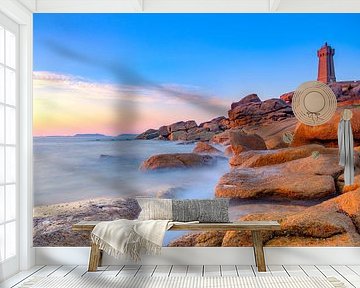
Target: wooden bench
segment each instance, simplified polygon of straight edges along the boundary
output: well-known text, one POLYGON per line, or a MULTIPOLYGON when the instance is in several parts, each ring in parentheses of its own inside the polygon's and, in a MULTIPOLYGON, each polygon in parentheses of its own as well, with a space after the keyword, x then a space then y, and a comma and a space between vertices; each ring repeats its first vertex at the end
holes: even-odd
MULTIPOLYGON (((171 227, 171 231, 181 230, 188 231, 251 231, 252 234, 255 262, 259 272, 266 272, 266 267, 263 247, 263 243, 260 231, 269 231, 280 230, 280 224, 276 221, 241 221, 243 222, 223 223, 211 223, 175 224, 171 227)), ((92 243, 91 248, 88 266, 88 271, 91 272, 97 271, 97 267, 101 264, 102 252, 96 244, 92 243)), ((74 231, 86 231, 91 232, 95 226, 95 225, 101 221, 82 221, 72 226, 74 231)))

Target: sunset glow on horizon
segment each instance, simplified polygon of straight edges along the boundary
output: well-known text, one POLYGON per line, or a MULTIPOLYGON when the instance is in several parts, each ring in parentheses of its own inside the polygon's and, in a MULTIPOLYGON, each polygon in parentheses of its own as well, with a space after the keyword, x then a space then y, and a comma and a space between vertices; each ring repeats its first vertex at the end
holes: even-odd
MULTIPOLYGON (((195 120, 198 124, 219 116, 198 108, 184 101, 163 95, 157 91, 148 91, 135 87, 118 87, 112 84, 92 83, 77 77, 42 71, 34 73, 34 115, 33 132, 34 136, 72 136, 76 134, 93 134, 97 133, 112 136, 129 133, 134 134, 139 134, 150 128, 156 129, 165 124, 169 124, 183 120, 195 120), (127 106, 131 106, 132 115, 127 115, 127 106)), ((224 108, 224 116, 228 102, 209 98, 209 101, 218 101, 219 106, 224 108)))

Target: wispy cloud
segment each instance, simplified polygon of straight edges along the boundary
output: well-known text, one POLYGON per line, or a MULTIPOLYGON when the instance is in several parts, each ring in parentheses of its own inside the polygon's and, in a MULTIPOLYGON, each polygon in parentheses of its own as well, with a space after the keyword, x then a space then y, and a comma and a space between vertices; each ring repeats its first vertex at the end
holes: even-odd
MULTIPOLYGON (((96 69, 102 70, 114 76, 117 84, 134 87, 142 89, 149 89, 156 90, 163 93, 170 98, 183 100, 188 102, 189 105, 193 105, 200 109, 217 114, 222 114, 224 109, 223 105, 215 105, 210 101, 209 103, 208 95, 196 94, 191 92, 174 90, 158 83, 152 79, 144 77, 140 72, 136 70, 130 65, 117 59, 113 59, 110 61, 96 57, 95 58, 85 53, 81 53, 66 46, 62 43, 53 39, 45 39, 44 41, 49 48, 55 53, 67 60, 69 60, 75 63, 79 63, 88 67, 96 67, 96 69)), ((134 113, 136 113, 136 107, 132 107, 134 113)), ((133 97, 137 97, 137 93, 133 93, 133 97)))
POLYGON ((76 75, 69 75, 46 71, 36 71, 33 76, 34 82, 34 129, 35 135, 70 135, 78 133, 101 133, 113 135, 127 132, 138 133, 150 128, 157 128, 165 124, 169 124, 176 121, 193 119, 199 122, 205 121, 217 116, 226 114, 227 104, 223 99, 201 93, 200 87, 186 86, 175 84, 161 84, 156 88, 122 84, 104 83, 94 82, 76 75), (199 105, 223 106, 222 113, 200 109, 199 105), (132 113, 135 105, 137 113, 132 113))

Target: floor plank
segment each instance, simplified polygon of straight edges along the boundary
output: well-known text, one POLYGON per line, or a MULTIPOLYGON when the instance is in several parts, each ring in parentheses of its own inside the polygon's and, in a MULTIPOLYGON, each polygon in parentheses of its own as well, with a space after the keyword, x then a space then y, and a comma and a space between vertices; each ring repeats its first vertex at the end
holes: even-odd
POLYGON ((353 285, 339 273, 334 269, 330 266, 322 265, 316 265, 316 266, 322 274, 323 273, 325 277, 335 277, 339 280, 344 282, 343 283, 349 286, 349 287, 354 287, 353 285), (350 286, 349 285, 350 283, 350 286))
POLYGON ((272 275, 273 276, 289 277, 289 275, 286 271, 283 266, 279 265, 269 265, 268 268, 270 272, 272 275))
POLYGON ((286 271, 289 275, 291 277, 304 277, 308 275, 302 270, 300 266, 292 265, 285 265, 283 266, 286 271))
POLYGON ((169 276, 171 277, 186 276, 187 272, 187 266, 185 265, 173 265, 169 276))
POLYGON ((220 265, 208 265, 204 266, 204 277, 221 276, 221 272, 220 265))
POLYGON ((348 265, 346 266, 360 276, 360 265, 348 265))
POLYGON ((155 269, 153 274, 152 277, 168 277, 170 273, 172 266, 170 265, 157 265, 155 269))
POLYGON ((300 265, 299 267, 305 272, 308 277, 326 277, 313 265, 300 265))
POLYGON ((88 271, 82 276, 85 278, 100 277, 103 273, 108 267, 109 266, 102 266, 97 268, 97 271, 93 272, 88 272, 88 271))
POLYGON ((42 269, 38 271, 34 274, 34 276, 43 277, 47 277, 53 273, 62 266, 59 265, 57 266, 46 266, 42 269))
POLYGON ((77 267, 75 266, 61 266, 60 268, 56 270, 48 276, 55 277, 64 277, 74 269, 77 267))
POLYGON ((113 276, 116 277, 122 269, 123 269, 124 265, 120 265, 118 266, 108 266, 106 270, 101 274, 101 277, 109 276, 113 276))
POLYGON ((141 266, 139 265, 125 265, 121 271, 119 272, 118 276, 134 277, 137 273, 141 266))
POLYGON ((335 265, 331 267, 340 274, 342 275, 342 277, 347 279, 354 287, 359 288, 360 288, 360 276, 348 267, 347 266, 339 265, 335 265))
POLYGON ((221 276, 238 276, 238 273, 235 265, 222 265, 221 268, 221 276))
POLYGON ((202 277, 203 275, 204 266, 200 265, 189 265, 188 268, 187 273, 187 277, 202 277))
POLYGON ((67 274, 67 276, 78 277, 82 277, 87 271, 88 267, 84 265, 78 265, 80 266, 76 266, 75 269, 74 269, 67 274))
POLYGON ((255 275, 254 271, 250 265, 238 265, 236 266, 238 274, 241 277, 255 277, 255 275))
POLYGON ((146 277, 144 276, 151 277, 156 267, 155 265, 149 265, 145 266, 141 266, 136 275, 137 276, 146 277))
POLYGON ((37 272, 45 267, 45 265, 41 266, 35 266, 30 269, 26 271, 22 271, 18 273, 12 277, 0 283, 0 288, 7 288, 12 287, 22 282, 30 277, 37 272))

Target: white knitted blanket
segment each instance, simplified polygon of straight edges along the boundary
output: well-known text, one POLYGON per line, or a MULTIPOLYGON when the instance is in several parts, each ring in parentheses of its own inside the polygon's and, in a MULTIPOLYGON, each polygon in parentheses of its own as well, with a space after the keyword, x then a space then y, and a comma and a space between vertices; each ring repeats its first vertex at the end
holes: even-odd
POLYGON ((149 255, 159 254, 161 249, 165 232, 172 227, 173 223, 168 220, 148 220, 144 221, 121 219, 120 220, 101 222, 95 226, 91 234, 91 238, 93 242, 99 245, 100 249, 104 251, 108 254, 117 258, 124 256, 129 257, 135 261, 140 261, 140 253, 151 254, 149 255))

